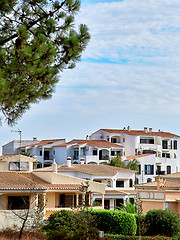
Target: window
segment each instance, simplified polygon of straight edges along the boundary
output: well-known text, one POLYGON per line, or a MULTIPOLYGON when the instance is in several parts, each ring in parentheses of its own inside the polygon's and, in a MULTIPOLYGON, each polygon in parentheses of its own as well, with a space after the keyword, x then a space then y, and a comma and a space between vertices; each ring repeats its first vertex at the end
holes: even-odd
POLYGON ((123 142, 125 142, 125 138, 123 138, 123 142))
POLYGON ((124 181, 118 181, 117 179, 116 183, 116 187, 124 187, 124 181))
POLYGON ((143 150, 143 154, 156 154, 156 151, 152 150, 143 150))
POLYGON ((109 141, 109 137, 107 137, 107 141, 109 141))
POLYGON ((111 138, 111 142, 113 143, 117 143, 117 139, 115 138, 111 138))
POLYGON ((169 158, 170 158, 170 153, 162 153, 162 157, 169 158))
POLYGON ((54 149, 53 154, 55 154, 55 150, 54 149))
POLYGON ((177 150, 177 140, 174 140, 174 149, 177 150))
POLYGON ((111 187, 111 181, 109 181, 111 180, 107 181, 107 186, 110 187, 111 187))
POLYGON ((162 140, 162 149, 168 149, 168 141, 166 140, 162 140))
POLYGON ((29 168, 29 163, 27 162, 10 162, 9 165, 9 170, 15 170, 13 171, 20 170, 28 170, 29 168))
POLYGON ((139 168, 139 172, 137 173, 141 174, 141 164, 138 165, 139 168))
POLYGON ((139 150, 135 149, 135 155, 137 155, 138 151, 139 150))
POLYGON ((111 151, 111 156, 115 156, 115 151, 111 151))
POLYGON ((93 155, 97 155, 97 149, 93 149, 93 155))
POLYGON ((29 196, 8 196, 8 210, 23 209, 29 209, 29 196))
POLYGON ((171 166, 168 165, 167 168, 167 174, 171 174, 171 166))
POLYGON ((78 149, 74 149, 74 159, 76 159, 77 160, 79 156, 79 150, 78 149))
POLYGON ((40 156, 42 156, 42 150, 40 150, 40 156))
POLYGON ((152 182, 152 179, 151 178, 147 178, 147 183, 152 182))
POLYGON ((97 180, 99 179, 95 180, 97 179, 92 180, 99 183, 101 183, 101 180, 97 180))
POLYGON ((133 180, 131 179, 129 179, 129 187, 133 187, 133 180))
POLYGON ((154 173, 154 165, 145 165, 145 174, 148 175, 153 175, 154 173))
POLYGON ((140 143, 145 144, 154 144, 154 139, 140 139, 140 143))

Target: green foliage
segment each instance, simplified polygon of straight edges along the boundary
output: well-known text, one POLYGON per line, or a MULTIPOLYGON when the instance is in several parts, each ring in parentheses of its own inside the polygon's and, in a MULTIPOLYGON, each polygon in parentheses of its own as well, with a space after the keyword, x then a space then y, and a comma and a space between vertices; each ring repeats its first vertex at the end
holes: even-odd
MULTIPOLYGON (((139 240, 139 236, 127 236, 116 234, 105 234, 105 237, 108 237, 112 239, 116 239, 127 240, 139 240)), ((142 235, 141 240, 168 240, 172 239, 171 237, 163 236, 143 236, 142 235)))
POLYGON ((36 103, 43 99, 47 99, 51 97, 54 91, 54 87, 58 81, 58 74, 67 68, 72 69, 80 59, 81 55, 85 48, 90 38, 87 26, 83 24, 80 25, 78 30, 75 30, 75 21, 74 17, 79 10, 80 4, 80 0, 25 0, 20 1, 16 0, 2 0, 0 3, 0 19, 1 23, 0 28, 0 106, 2 117, 4 116, 10 125, 14 124, 31 105, 32 103, 36 103))
POLYGON ((138 172, 139 170, 139 161, 136 159, 130 160, 126 166, 125 162, 122 161, 121 154, 118 154, 118 156, 111 159, 109 165, 118 167, 123 168, 134 170, 138 172))
POLYGON ((97 217, 96 221, 97 223, 97 227, 105 232, 110 233, 126 235, 135 235, 136 233, 137 227, 136 223, 135 216, 132 214, 127 213, 116 210, 91 210, 90 212, 91 214, 96 216, 97 217))
POLYGON ((60 211, 62 212, 57 212, 51 215, 48 220, 49 222, 46 226, 42 227, 45 232, 45 233, 48 238, 48 240, 58 239, 81 240, 88 239, 90 240, 99 239, 99 231, 96 227, 96 221, 95 216, 92 216, 88 210, 83 209, 83 210, 76 212, 72 212, 64 210, 60 211))
POLYGON ((21 155, 29 157, 35 157, 29 153, 25 152, 20 152, 20 156, 21 155))
POLYGON ((149 236, 154 235, 156 235, 161 234, 159 235, 173 236, 177 234, 180 230, 180 221, 178 216, 175 212, 168 210, 163 210, 159 209, 157 210, 151 210, 147 213, 145 217, 144 222, 146 228, 146 232, 145 235, 149 236))
POLYGON ((126 164, 122 161, 121 154, 117 154, 119 155, 117 157, 113 157, 110 161, 109 165, 118 167, 122 168, 126 168, 126 164))
POLYGON ((126 200, 125 203, 125 205, 121 203, 121 206, 116 209, 129 213, 136 213, 137 211, 136 207, 136 203, 131 203, 130 201, 126 200))

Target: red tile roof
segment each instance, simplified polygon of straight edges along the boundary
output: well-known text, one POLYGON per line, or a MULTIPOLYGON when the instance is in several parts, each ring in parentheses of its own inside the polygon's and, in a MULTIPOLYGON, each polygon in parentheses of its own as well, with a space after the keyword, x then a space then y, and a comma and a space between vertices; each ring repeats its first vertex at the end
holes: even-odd
POLYGON ((144 130, 126 130, 122 129, 124 130, 116 129, 99 129, 110 133, 123 133, 129 135, 134 135, 138 136, 142 135, 153 136, 170 137, 180 137, 179 135, 174 134, 167 132, 160 131, 156 132, 153 132, 149 131, 145 132, 144 130))
POLYGON ((0 190, 52 190, 56 189, 63 190, 72 190, 79 189, 82 187, 81 184, 52 184, 38 177, 32 173, 16 172, 0 172, 0 190))
POLYGON ((49 140, 43 140, 36 143, 31 144, 20 147, 23 148, 33 146, 42 146, 55 143, 56 142, 61 141, 66 139, 53 139, 49 140))
POLYGON ((123 148, 123 146, 118 144, 112 143, 107 141, 101 140, 92 140, 76 139, 72 139, 74 140, 65 144, 63 144, 65 143, 61 144, 55 146, 60 146, 75 145, 81 145, 85 144, 89 146, 103 147, 108 148, 112 147, 119 148, 123 148))
POLYGON ((142 155, 137 155, 125 157, 127 158, 124 160, 136 159, 137 158, 144 157, 152 155, 155 155, 153 154, 140 154, 142 155))

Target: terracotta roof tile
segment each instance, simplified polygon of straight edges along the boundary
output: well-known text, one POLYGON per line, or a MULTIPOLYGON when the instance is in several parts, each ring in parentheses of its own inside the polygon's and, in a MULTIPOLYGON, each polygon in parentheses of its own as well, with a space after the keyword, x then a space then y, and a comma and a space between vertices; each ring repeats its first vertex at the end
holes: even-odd
POLYGON ((137 171, 121 168, 112 166, 101 164, 72 164, 71 167, 67 167, 67 165, 63 164, 65 165, 58 165, 58 172, 80 172, 92 175, 100 175, 104 176, 107 175, 112 176, 116 174, 118 172, 125 172, 134 173, 137 171))
POLYGON ((42 146, 50 144, 54 144, 56 142, 61 141, 66 139, 51 139, 49 140, 45 140, 39 141, 36 143, 31 144, 20 147, 23 148, 33 146, 42 146))
POLYGON ((52 184, 36 176, 32 173, 16 172, 0 172, 0 190, 25 190, 36 190, 40 189, 43 190, 54 190, 52 189, 67 190, 79 189, 81 188, 81 184, 52 184))
POLYGON ((155 136, 168 137, 180 137, 180 136, 178 136, 178 135, 167 132, 160 131, 156 132, 150 132, 152 131, 145 132, 142 130, 128 130, 112 129, 99 129, 110 133, 123 133, 129 135, 135 135, 139 136, 140 135, 155 136))
POLYGON ((125 157, 127 158, 124 160, 136 159, 137 158, 144 157, 152 155, 155 155, 153 154, 140 154, 142 155, 137 155, 125 157))
POLYGON ((72 139, 74 140, 65 144, 63 144, 65 143, 61 144, 55 146, 60 146, 75 145, 81 145, 85 144, 89 146, 104 147, 108 148, 112 147, 119 148, 123 148, 123 146, 118 144, 112 143, 107 141, 101 140, 92 140, 76 139, 72 139))

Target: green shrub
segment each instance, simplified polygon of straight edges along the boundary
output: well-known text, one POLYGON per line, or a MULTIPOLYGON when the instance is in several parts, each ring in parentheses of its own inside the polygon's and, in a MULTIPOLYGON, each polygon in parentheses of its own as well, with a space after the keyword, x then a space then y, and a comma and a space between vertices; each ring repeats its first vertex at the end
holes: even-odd
POLYGON ((146 229, 145 235, 149 236, 156 235, 161 235, 172 236, 177 235, 177 234, 180 230, 180 221, 178 216, 175 212, 168 210, 163 210, 159 209, 157 210, 151 210, 147 213, 145 217, 144 222, 146 229))
POLYGON ((130 214, 125 212, 123 212, 116 210, 91 210, 90 212, 91 214, 96 216, 97 218, 97 228, 104 231, 104 232, 109 233, 119 234, 126 235, 135 235, 136 233, 137 228, 136 221, 134 214, 130 214))
MULTIPOLYGON (((105 234, 105 238, 106 237, 113 239, 129 240, 139 240, 139 236, 127 236, 115 234, 105 234)), ((175 240, 171 238, 172 237, 162 236, 143 236, 142 235, 141 240, 175 240)))
POLYGON ((72 212, 64 210, 55 213, 50 216, 48 220, 49 223, 45 226, 44 225, 43 229, 45 232, 45 234, 48 238, 48 240, 60 240, 58 239, 67 240, 82 240, 86 239, 93 240, 97 240, 100 238, 99 235, 99 231, 96 226, 96 217, 91 215, 88 210, 83 209, 80 211, 76 212, 72 212))

